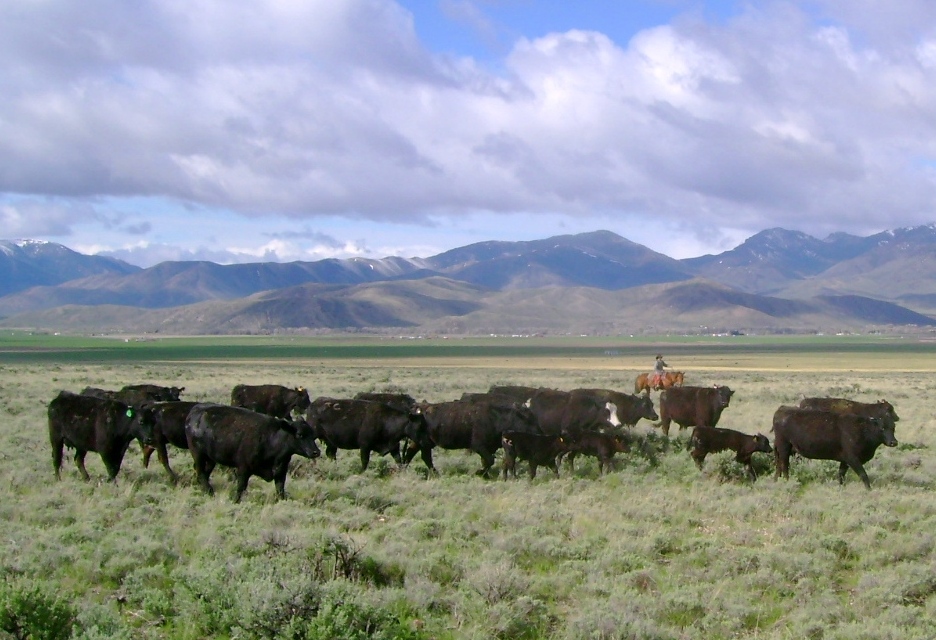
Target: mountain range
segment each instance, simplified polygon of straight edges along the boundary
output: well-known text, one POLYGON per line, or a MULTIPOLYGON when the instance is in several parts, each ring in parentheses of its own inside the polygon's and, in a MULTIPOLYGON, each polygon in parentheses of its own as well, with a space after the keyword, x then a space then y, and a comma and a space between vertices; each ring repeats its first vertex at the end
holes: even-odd
POLYGON ((520 242, 482 242, 458 248, 427 258, 335 259, 307 262, 223 265, 197 261, 166 262, 142 269, 112 258, 83 255, 56 243, 0 240, 0 326, 59 331, 188 334, 258 334, 281 332, 365 331, 470 334, 563 333, 608 335, 675 332, 801 332, 887 330, 898 327, 936 327, 936 224, 860 236, 838 233, 821 240, 799 232, 776 228, 760 232, 729 252, 676 260, 606 230, 520 242))

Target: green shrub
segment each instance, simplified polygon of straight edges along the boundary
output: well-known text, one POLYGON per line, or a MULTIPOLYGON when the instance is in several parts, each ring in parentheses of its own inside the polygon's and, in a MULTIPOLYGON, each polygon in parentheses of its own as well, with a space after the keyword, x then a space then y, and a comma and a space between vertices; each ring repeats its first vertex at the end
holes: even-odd
POLYGON ((0 585, 0 629, 18 640, 54 640, 71 638, 76 622, 76 611, 72 605, 54 594, 52 588, 44 584, 19 579, 11 581, 7 581, 0 585))

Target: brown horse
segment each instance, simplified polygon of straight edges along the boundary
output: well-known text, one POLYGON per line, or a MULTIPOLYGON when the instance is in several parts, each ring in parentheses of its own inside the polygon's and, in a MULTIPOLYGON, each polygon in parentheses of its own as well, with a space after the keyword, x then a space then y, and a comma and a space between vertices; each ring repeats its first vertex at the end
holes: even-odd
POLYGON ((677 372, 664 372, 659 380, 653 380, 653 374, 643 373, 638 375, 635 382, 635 393, 640 393, 644 390, 648 391, 665 389, 676 386, 682 386, 684 381, 684 372, 679 371, 677 372))

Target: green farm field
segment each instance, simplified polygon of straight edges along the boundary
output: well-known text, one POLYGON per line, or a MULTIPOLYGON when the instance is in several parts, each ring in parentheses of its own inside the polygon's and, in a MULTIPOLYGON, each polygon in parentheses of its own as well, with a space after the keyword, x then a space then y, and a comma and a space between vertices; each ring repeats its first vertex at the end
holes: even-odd
POLYGON ((501 338, 464 340, 381 338, 86 338, 16 334, 0 337, 0 638, 473 638, 638 639, 785 638, 900 639, 936 637, 936 420, 936 343, 915 337, 501 338), (54 479, 45 408, 58 391, 146 382, 186 387, 184 399, 226 402, 235 383, 305 385, 313 396, 350 396, 359 391, 402 391, 434 403, 504 382, 561 388, 603 387, 632 392, 633 378, 650 367, 657 351, 692 384, 727 384, 735 393, 718 426, 768 435, 773 410, 810 394, 891 401, 900 416, 896 448, 881 447, 866 467, 873 486, 869 492, 851 471, 842 487, 835 479, 838 463, 792 459, 790 480, 774 480, 771 456, 754 457, 760 479, 751 484, 730 453, 711 455, 700 473, 685 450, 689 433, 673 428, 668 441, 646 420, 634 429, 643 446, 616 457, 616 470, 601 476, 595 459, 577 458, 575 470, 505 481, 477 478, 480 458, 472 453, 435 452, 438 477, 428 477, 420 459, 399 470, 389 457, 376 457, 362 474, 356 452, 340 451, 337 461, 294 458, 284 501, 275 501, 273 485, 253 477, 241 504, 232 503, 233 479, 222 468, 214 472, 215 497, 204 495, 193 482, 189 452, 170 448, 170 462, 183 479, 174 487, 156 460, 144 469, 138 444, 131 445, 116 483, 108 483, 99 456, 87 454, 91 483, 82 482, 69 456, 59 482, 54 479))

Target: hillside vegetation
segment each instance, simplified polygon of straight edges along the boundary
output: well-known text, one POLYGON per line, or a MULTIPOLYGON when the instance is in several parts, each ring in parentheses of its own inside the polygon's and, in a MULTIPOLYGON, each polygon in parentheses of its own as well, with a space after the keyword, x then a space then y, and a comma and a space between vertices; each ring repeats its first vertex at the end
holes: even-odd
POLYGON ((605 230, 533 241, 476 243, 427 258, 333 259, 311 262, 220 265, 207 262, 167 262, 145 269, 112 264, 47 243, 0 245, 0 271, 10 274, 6 295, 0 295, 0 326, 62 332, 141 332, 183 335, 365 332, 405 330, 463 335, 532 333, 590 335, 730 332, 791 333, 854 331, 905 331, 907 327, 934 327, 936 225, 880 233, 864 238, 835 233, 823 241, 798 232, 769 228, 724 253, 677 261, 605 230), (43 287, 27 275, 41 269, 48 283, 43 287))
POLYGON ((183 480, 173 487, 156 460, 145 470, 134 443, 115 484, 106 483, 99 456, 87 455, 93 482, 83 483, 70 459, 59 482, 53 478, 45 408, 57 390, 147 382, 185 386, 187 399, 226 402, 235 383, 302 384, 314 395, 349 396, 361 390, 397 390, 434 403, 503 382, 562 388, 605 387, 629 391, 653 344, 592 355, 497 357, 346 359, 314 356, 252 359, 247 346, 196 361, 160 359, 158 343, 148 358, 73 361, 63 351, 42 364, 0 356, 0 541, 0 629, 17 638, 12 625, 44 620, 41 638, 576 638, 761 638, 932 638, 936 633, 936 589, 932 559, 936 536, 936 423, 928 400, 936 391, 932 353, 882 341, 868 350, 764 345, 752 350, 668 344, 667 361, 687 373, 687 384, 724 384, 736 392, 719 426, 768 434, 773 410, 807 395, 834 395, 869 401, 888 398, 900 414, 897 449, 880 449, 868 465, 871 492, 850 472, 843 487, 834 480, 838 464, 794 458, 790 480, 774 481, 770 456, 754 457, 761 478, 752 484, 730 454, 710 455, 701 473, 685 451, 686 431, 666 441, 644 420, 634 430, 645 445, 618 457, 616 470, 600 476, 595 459, 578 458, 575 470, 510 481, 479 479, 477 455, 438 451, 439 477, 428 477, 419 459, 403 470, 379 456, 363 474, 356 453, 341 450, 336 461, 295 459, 286 486, 288 500, 276 502, 272 485, 253 477, 241 504, 232 503, 233 479, 221 469, 214 473, 215 497, 204 495, 192 480, 190 454, 170 448, 170 461, 183 480))

